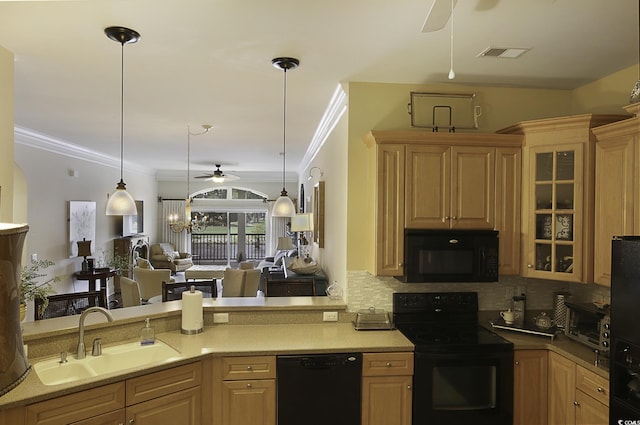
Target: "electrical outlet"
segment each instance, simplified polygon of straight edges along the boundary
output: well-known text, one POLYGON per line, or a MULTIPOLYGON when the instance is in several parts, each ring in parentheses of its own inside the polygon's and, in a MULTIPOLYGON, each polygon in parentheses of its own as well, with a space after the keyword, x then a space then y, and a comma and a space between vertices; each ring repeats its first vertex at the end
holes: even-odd
POLYGON ((323 312, 323 321, 328 322, 334 322, 338 321, 338 312, 323 312))
POLYGON ((214 323, 229 323, 229 314, 227 313, 214 313, 213 317, 214 321, 214 323))
POLYGON ((38 257, 37 253, 32 253, 31 256, 31 262, 34 263, 38 261, 38 257))

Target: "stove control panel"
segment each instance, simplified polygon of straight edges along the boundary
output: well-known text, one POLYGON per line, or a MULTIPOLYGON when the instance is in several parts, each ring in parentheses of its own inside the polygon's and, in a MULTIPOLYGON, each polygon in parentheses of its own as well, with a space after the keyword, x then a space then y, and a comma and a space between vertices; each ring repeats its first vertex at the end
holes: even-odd
POLYGON ((478 300, 476 292, 460 292, 432 293, 395 293, 393 298, 394 314, 429 312, 478 312, 478 300))

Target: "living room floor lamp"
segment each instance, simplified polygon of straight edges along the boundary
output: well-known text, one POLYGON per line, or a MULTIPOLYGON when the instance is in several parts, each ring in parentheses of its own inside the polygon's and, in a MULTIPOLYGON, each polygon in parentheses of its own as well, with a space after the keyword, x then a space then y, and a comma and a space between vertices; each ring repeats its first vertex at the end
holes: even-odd
POLYGON ((278 197, 273 207, 272 215, 276 217, 291 217, 295 215, 295 207, 292 201, 289 197, 285 188, 286 166, 286 107, 287 103, 286 86, 287 79, 286 75, 287 71, 298 67, 299 63, 298 59, 286 57, 280 57, 272 59, 272 63, 275 67, 284 71, 283 113, 283 150, 282 154, 283 158, 283 188, 280 197, 278 197))
POLYGON ((113 26, 105 29, 104 31, 108 38, 121 44, 121 93, 120 116, 120 180, 114 192, 109 196, 106 209, 106 215, 117 215, 121 216, 128 215, 137 215, 137 210, 135 202, 132 196, 127 192, 125 184, 123 180, 123 154, 124 150, 123 127, 124 105, 124 45, 130 43, 134 43, 139 40, 140 34, 134 30, 123 27, 113 26))

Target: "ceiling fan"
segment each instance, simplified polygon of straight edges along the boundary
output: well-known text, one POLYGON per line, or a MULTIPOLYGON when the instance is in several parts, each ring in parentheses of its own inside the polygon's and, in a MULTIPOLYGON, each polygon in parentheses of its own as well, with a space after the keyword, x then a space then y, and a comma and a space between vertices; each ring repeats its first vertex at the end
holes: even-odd
POLYGON ((225 174, 220 168, 222 164, 214 164, 217 168, 214 172, 210 174, 206 174, 199 176, 194 177, 197 179, 201 179, 210 180, 217 183, 220 183, 228 181, 233 181, 239 179, 240 177, 235 175, 229 174, 225 174))
MULTIPOLYGON (((457 3, 457 0, 433 0, 422 28, 422 32, 430 32, 437 31, 443 28, 447 25, 453 9, 457 3)), ((492 9, 498 4, 500 0, 477 0, 475 8, 476 11, 487 11, 492 9)))

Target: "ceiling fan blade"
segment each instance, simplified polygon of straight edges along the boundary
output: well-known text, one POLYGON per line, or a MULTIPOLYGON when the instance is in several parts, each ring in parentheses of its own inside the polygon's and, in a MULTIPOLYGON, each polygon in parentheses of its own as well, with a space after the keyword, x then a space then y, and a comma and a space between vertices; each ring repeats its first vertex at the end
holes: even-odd
MULTIPOLYGON (((430 32, 437 31, 445 27, 451 15, 452 7, 452 0, 434 0, 428 13, 422 28, 422 32, 430 32)), ((453 5, 457 4, 457 0, 453 0, 453 5)))
POLYGON ((212 174, 204 174, 206 175, 196 176, 193 178, 197 179, 210 179, 214 177, 214 175, 212 174))

